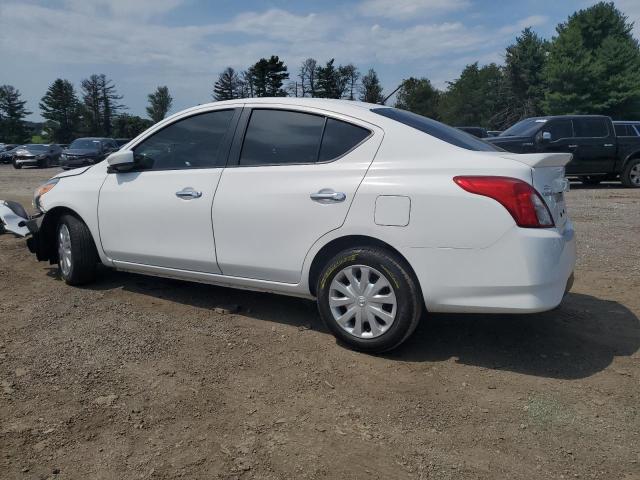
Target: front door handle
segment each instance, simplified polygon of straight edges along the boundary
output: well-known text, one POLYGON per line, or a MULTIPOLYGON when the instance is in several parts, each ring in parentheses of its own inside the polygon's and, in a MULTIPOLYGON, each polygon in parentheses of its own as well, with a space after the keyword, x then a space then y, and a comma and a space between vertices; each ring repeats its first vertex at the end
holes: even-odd
POLYGON ((182 199, 196 199, 201 197, 203 193, 195 190, 191 187, 187 187, 175 193, 176 196, 182 199))
POLYGON ((578 145, 576 144, 572 144, 567 146, 569 147, 567 148, 574 149, 578 147, 578 145))
POLYGON ((310 194, 310 198, 314 201, 321 203, 334 203, 343 202, 346 198, 346 194, 341 192, 337 192, 331 189, 322 189, 315 193, 310 194))
POLYGON ((611 144, 605 144, 602 146, 607 147, 612 147, 615 145, 611 144))

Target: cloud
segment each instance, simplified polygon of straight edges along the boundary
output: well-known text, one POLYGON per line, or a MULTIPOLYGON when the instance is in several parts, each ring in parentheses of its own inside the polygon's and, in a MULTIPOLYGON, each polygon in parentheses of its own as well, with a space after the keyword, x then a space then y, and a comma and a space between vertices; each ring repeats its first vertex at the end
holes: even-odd
POLYGON ((501 34, 512 34, 521 32, 524 28, 531 27, 538 27, 544 25, 548 22, 549 18, 543 15, 532 15, 527 17, 520 20, 514 24, 505 26, 500 29, 501 34))
POLYGON ((358 6, 358 11, 363 15, 367 16, 398 20, 406 20, 414 18, 418 16, 435 15, 463 9, 470 6, 470 1, 466 0, 364 0, 358 6))
MULTIPOLYGON (((336 8, 315 13, 300 14, 281 9, 241 13, 230 18, 195 24, 165 24, 162 18, 186 0, 96 0, 92 1, 64 0, 65 9, 15 1, 0 5, 0 64, 12 66, 3 73, 3 83, 15 83, 30 101, 30 109, 37 112, 37 102, 49 83, 59 75, 76 83, 92 73, 104 73, 113 79, 135 114, 143 112, 147 93, 159 85, 168 85, 174 94, 177 108, 209 101, 214 78, 228 65, 242 71, 259 58, 274 54, 279 55, 288 65, 293 80, 300 61, 311 56, 322 62, 334 57, 337 63, 353 62, 364 70, 374 65, 383 80, 393 83, 408 75, 426 75, 441 85, 458 74, 467 59, 483 59, 488 52, 501 51, 515 26, 491 28, 484 25, 471 26, 462 21, 437 21, 431 18, 418 19, 407 25, 362 16, 352 8, 336 8), (30 75, 19 74, 27 69, 30 75)), ((431 0, 424 2, 399 0, 399 12, 425 12, 426 6, 443 9, 460 8, 468 2, 431 0)), ((542 17, 536 16, 523 20, 533 24, 542 21, 542 17)), ((384 0, 365 0, 379 4, 384 0)))

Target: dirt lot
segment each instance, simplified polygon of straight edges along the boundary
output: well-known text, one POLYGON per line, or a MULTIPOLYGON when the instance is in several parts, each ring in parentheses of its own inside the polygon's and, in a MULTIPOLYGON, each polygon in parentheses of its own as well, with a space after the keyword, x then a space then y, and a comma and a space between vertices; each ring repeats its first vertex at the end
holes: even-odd
MULTIPOLYGON (((105 271, 96 285, 86 289, 70 288, 57 278, 55 269, 30 257, 21 240, 4 235, 0 244, 0 479, 261 478, 559 479, 563 478, 640 479, 640 190, 630 191, 613 184, 596 188, 575 188, 568 196, 569 210, 576 224, 580 252, 574 289, 558 310, 530 316, 430 315, 404 347, 389 356, 370 356, 352 352, 338 345, 321 324, 313 303, 302 300, 105 271), (235 303, 243 307, 239 314, 216 313, 215 308, 235 303)), ((0 197, 30 202, 32 188, 56 172, 0 167, 0 197)))

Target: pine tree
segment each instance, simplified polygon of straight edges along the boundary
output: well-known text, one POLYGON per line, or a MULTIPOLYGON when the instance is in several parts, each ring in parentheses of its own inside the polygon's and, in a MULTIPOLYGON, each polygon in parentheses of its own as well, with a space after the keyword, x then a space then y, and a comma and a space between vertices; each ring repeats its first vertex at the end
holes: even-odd
POLYGON ((510 107, 505 114, 505 122, 514 123, 520 119, 543 114, 543 103, 546 90, 543 73, 549 46, 547 42, 541 38, 529 28, 525 28, 514 44, 507 47, 505 58, 505 74, 509 89, 510 101, 510 107))
POLYGON ((102 136, 111 136, 112 132, 112 123, 113 119, 124 106, 118 103, 123 97, 116 93, 116 88, 112 81, 103 74, 94 74, 81 82, 83 109, 84 126, 85 130, 88 135, 102 136))
POLYGON ((338 71, 334 66, 334 60, 333 58, 327 62, 325 66, 321 66, 317 67, 317 82, 316 97, 323 98, 341 98, 341 92, 339 86, 340 81, 338 77, 338 71))
POLYGON ((440 96, 440 92, 433 87, 429 79, 425 78, 418 79, 411 77, 403 81, 397 95, 395 107, 410 111, 417 114, 436 119, 439 117, 438 110, 438 104, 440 96))
POLYGON ((378 78, 377 74, 374 69, 369 69, 368 73, 362 77, 362 82, 360 100, 364 102, 375 103, 382 103, 384 99, 382 92, 383 90, 378 78))
POLYGON ((10 85, 2 85, 0 88, 0 137, 4 142, 11 143, 21 143, 28 140, 29 134, 24 121, 24 118, 31 113, 25 109, 26 101, 20 99, 21 95, 19 91, 10 85))
POLYGON ((243 97, 243 86, 240 78, 233 68, 229 67, 219 74, 219 79, 215 82, 213 96, 216 101, 230 100, 243 97))
POLYGON ((164 119, 167 113, 171 108, 173 100, 172 96, 170 94, 167 86, 158 86, 155 92, 148 95, 149 106, 146 107, 147 113, 154 123, 156 123, 164 119))
POLYGON ((268 60, 264 58, 260 59, 257 63, 250 67, 247 74, 249 82, 256 97, 279 97, 286 96, 286 91, 282 88, 284 81, 289 78, 286 65, 280 60, 278 56, 271 56, 268 60))
POLYGON ((507 106, 509 99, 506 93, 506 82, 502 69, 495 64, 479 67, 477 62, 466 66, 458 79, 449 83, 448 89, 442 96, 439 105, 440 118, 446 123, 458 126, 479 126, 494 129, 501 129, 505 127, 502 113, 507 106))
POLYGON ((600 2, 593 6, 575 13, 557 27, 557 36, 552 41, 544 73, 549 90, 545 98, 546 110, 551 114, 602 114, 623 119, 637 117, 640 113, 640 49, 638 41, 632 37, 633 24, 611 3, 600 2))
POLYGON ((42 113, 42 117, 49 121, 47 125, 51 133, 52 140, 58 143, 70 143, 75 137, 79 127, 80 121, 80 103, 76 95, 73 85, 67 80, 57 78, 49 87, 46 93, 42 98, 39 107, 42 113))

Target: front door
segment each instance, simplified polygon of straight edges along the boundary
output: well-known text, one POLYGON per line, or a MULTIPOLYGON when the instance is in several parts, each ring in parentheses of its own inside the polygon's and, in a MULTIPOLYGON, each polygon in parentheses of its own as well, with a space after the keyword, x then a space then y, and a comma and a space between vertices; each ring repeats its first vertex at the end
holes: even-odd
POLYGON ((211 212, 214 196, 226 159, 234 125, 239 114, 234 108, 201 113, 180 119, 143 140, 133 148, 136 165, 134 171, 108 174, 100 192, 98 212, 100 237, 104 251, 112 260, 136 264, 210 273, 219 273, 216 257, 211 212))
POLYGON ((317 110, 298 111, 257 108, 246 109, 238 129, 247 124, 242 144, 234 144, 228 168, 223 173, 214 202, 213 217, 219 265, 224 275, 298 284, 306 254, 315 242, 326 233, 339 227, 343 224, 356 191, 374 157, 382 137, 382 132, 374 126, 340 118, 328 118, 317 110))

